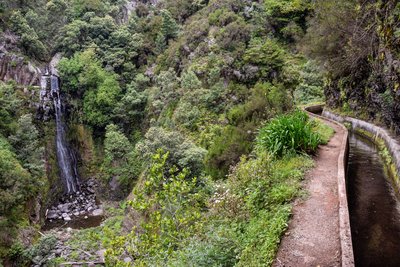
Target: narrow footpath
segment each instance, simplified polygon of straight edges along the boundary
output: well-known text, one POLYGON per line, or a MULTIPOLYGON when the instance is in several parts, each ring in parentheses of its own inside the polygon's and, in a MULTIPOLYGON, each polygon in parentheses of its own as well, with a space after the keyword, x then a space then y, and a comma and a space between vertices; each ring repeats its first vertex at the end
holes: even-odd
POLYGON ((344 134, 344 130, 337 125, 329 122, 325 122, 336 131, 328 144, 320 147, 315 158, 315 166, 306 176, 304 182, 304 189, 307 193, 306 198, 296 200, 293 207, 293 214, 287 230, 282 239, 276 259, 273 266, 277 267, 322 266, 341 266, 341 247, 339 235, 339 217, 338 178, 338 159, 344 134))

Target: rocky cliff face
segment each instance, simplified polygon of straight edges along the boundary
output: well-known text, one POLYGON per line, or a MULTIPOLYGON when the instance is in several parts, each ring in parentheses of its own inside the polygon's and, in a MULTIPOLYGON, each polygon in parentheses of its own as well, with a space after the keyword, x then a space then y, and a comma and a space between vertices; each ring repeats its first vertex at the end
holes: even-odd
POLYGON ((0 80, 4 81, 8 81, 13 80, 22 85, 26 86, 39 85, 40 81, 41 69, 34 63, 28 60, 23 56, 21 52, 17 47, 17 42, 19 37, 9 32, 4 32, 0 38, 0 80))
MULTIPOLYGON (((369 52, 360 57, 354 61, 353 65, 347 65, 342 67, 347 70, 338 77, 332 77, 325 91, 327 98, 328 105, 332 107, 339 107, 347 111, 351 111, 361 116, 384 123, 398 133, 400 133, 400 15, 400 5, 394 0, 390 0, 372 6, 368 6, 360 14, 367 16, 369 11, 372 19, 366 20, 361 37, 367 40, 369 52)), ((360 45, 350 52, 346 57, 351 57, 358 52, 362 54, 367 48, 360 45)), ((354 38, 349 41, 353 44, 360 40, 354 38)))
POLYGON ((0 51, 0 80, 4 81, 8 81, 13 80, 22 85, 29 86, 34 85, 38 85, 41 72, 39 68, 35 66, 30 62, 25 60, 23 56, 18 56, 15 54, 11 54, 6 52, 0 51))
POLYGON ((131 13, 135 11, 137 8, 139 4, 156 6, 159 1, 160 0, 128 0, 125 5, 121 8, 120 12, 119 17, 116 18, 117 22, 122 24, 127 22, 131 13))

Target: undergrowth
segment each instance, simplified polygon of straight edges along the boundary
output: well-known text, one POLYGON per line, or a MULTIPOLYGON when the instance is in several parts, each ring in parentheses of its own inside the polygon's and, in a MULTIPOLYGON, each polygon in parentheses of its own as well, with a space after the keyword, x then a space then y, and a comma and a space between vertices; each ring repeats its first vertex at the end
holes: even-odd
POLYGON ((264 148, 272 155, 276 157, 281 157, 286 154, 295 153, 311 153, 315 152, 319 144, 322 142, 321 135, 313 130, 316 124, 314 120, 309 120, 307 114, 298 110, 292 113, 279 116, 270 121, 267 125, 260 129, 257 139, 257 143, 259 147, 264 148))
MULTIPOLYGON (((294 198, 301 196, 301 184, 305 171, 314 166, 311 158, 304 154, 287 154, 280 158, 274 158, 265 149, 257 151, 250 157, 242 157, 240 161, 231 171, 225 181, 210 181, 212 190, 209 194, 195 194, 173 200, 173 207, 180 207, 179 213, 192 213, 194 206, 187 206, 188 201, 195 196, 195 201, 207 203, 202 213, 196 213, 198 223, 176 220, 180 218, 168 217, 172 206, 161 204, 153 213, 158 215, 156 222, 160 222, 161 228, 152 224, 153 218, 147 212, 142 216, 135 218, 143 222, 141 230, 135 228, 130 234, 116 238, 108 244, 104 244, 107 249, 107 262, 115 266, 136 266, 137 262, 141 266, 199 266, 271 266, 279 246, 280 238, 287 227, 287 223, 291 213, 291 204, 294 198), (170 226, 178 225, 192 234, 177 234, 176 230, 170 231, 170 226), (173 236, 177 237, 179 242, 167 242, 173 246, 159 245, 173 236), (149 253, 141 250, 137 242, 144 239, 149 253), (128 256, 135 260, 131 263, 124 263, 122 258, 128 256), (147 235, 153 232, 152 239, 147 235), (167 221, 169 226, 163 226, 167 221), (122 244, 124 251, 120 250, 122 244)), ((174 188, 176 178, 172 178, 171 185, 166 181, 164 186, 152 191, 151 199, 141 193, 134 193, 140 198, 134 198, 131 204, 140 214, 144 205, 165 196, 167 190, 174 188)), ((151 174, 151 177, 158 177, 165 172, 161 169, 157 169, 157 175, 151 174)), ((189 183, 189 181, 179 183, 189 183)))
POLYGON ((320 135, 320 144, 327 144, 331 138, 334 134, 335 133, 334 129, 324 123, 320 120, 319 119, 315 119, 314 128, 313 126, 313 131, 320 135))

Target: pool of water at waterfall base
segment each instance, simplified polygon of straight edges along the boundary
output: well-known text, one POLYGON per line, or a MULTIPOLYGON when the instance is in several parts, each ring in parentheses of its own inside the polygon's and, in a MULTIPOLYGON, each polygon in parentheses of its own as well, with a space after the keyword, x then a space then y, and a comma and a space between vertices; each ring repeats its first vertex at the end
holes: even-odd
POLYGON ((60 220, 46 221, 45 225, 42 227, 42 231, 48 231, 53 229, 62 228, 67 228, 69 227, 73 229, 84 229, 99 226, 102 222, 104 220, 104 216, 83 216, 85 215, 76 217, 72 220, 67 222, 60 220))

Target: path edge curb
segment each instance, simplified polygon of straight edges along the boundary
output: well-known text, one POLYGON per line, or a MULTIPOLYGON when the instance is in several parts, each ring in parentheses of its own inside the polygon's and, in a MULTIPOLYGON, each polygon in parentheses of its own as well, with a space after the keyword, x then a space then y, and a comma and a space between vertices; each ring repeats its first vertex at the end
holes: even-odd
POLYGON ((341 143, 340 153, 338 159, 338 166, 337 181, 338 187, 339 209, 338 208, 339 216, 339 230, 341 250, 341 266, 350 267, 354 267, 354 258, 352 241, 351 232, 350 220, 348 206, 346 184, 347 162, 348 151, 349 147, 348 138, 349 134, 347 128, 342 124, 330 118, 314 114, 322 111, 325 105, 324 104, 315 105, 309 106, 303 108, 306 113, 311 117, 318 118, 324 121, 328 121, 339 126, 339 127, 343 129, 344 133, 341 143))

